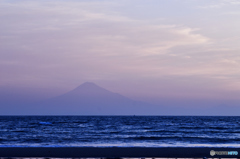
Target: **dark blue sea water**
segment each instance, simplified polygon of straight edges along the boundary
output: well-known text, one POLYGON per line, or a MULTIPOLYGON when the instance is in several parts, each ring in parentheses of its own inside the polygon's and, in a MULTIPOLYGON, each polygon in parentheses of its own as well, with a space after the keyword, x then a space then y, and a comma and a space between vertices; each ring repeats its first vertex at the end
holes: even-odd
POLYGON ((211 117, 189 116, 0 116, 0 147, 10 147, 14 146, 33 147, 38 146, 45 147, 74 146, 113 147, 167 147, 174 147, 178 146, 183 147, 240 147, 240 117, 211 117))

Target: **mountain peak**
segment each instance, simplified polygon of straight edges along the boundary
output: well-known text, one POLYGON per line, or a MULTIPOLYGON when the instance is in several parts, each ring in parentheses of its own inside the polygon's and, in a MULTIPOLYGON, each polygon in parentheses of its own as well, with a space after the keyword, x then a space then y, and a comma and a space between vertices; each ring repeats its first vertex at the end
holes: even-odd
POLYGON ((86 82, 80 85, 81 86, 97 86, 95 83, 91 82, 86 82))
POLYGON ((79 89, 86 88, 88 89, 95 88, 99 88, 99 86, 92 82, 86 82, 82 84, 75 89, 79 89))
POLYGON ((82 84, 73 90, 75 92, 80 92, 78 91, 83 92, 88 92, 91 91, 89 92, 103 91, 107 91, 107 90, 99 86, 94 83, 90 82, 86 82, 82 84))

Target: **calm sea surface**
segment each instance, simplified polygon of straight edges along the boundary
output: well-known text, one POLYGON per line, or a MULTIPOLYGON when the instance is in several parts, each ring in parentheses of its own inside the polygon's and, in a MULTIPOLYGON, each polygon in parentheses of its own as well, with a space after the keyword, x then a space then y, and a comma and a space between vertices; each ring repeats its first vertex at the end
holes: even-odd
POLYGON ((174 146, 187 147, 189 146, 194 147, 240 147, 240 117, 210 117, 188 116, 0 116, 0 147, 10 147, 15 146, 32 147, 39 146, 43 147, 80 146, 107 147, 133 147, 176 147, 174 146))

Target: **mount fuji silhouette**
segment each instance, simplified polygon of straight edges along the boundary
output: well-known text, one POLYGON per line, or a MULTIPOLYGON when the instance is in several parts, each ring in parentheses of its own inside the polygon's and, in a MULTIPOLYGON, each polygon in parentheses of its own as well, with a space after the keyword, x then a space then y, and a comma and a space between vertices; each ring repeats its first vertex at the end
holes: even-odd
POLYGON ((43 101, 34 105, 35 114, 38 115, 145 115, 152 114, 153 111, 150 109, 154 108, 149 104, 142 102, 132 100, 117 93, 114 93, 96 85, 95 83, 86 82, 71 91, 59 96, 43 101))

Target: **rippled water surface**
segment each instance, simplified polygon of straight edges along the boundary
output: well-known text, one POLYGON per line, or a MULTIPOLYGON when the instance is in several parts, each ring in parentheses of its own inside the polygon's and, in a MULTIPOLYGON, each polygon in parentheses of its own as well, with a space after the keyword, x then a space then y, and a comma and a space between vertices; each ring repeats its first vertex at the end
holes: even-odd
POLYGON ((0 116, 0 147, 19 146, 48 146, 52 147, 59 146, 83 146, 106 147, 111 146, 124 147, 128 146, 143 147, 173 147, 177 146, 184 147, 192 146, 201 147, 208 147, 212 146, 219 147, 240 147, 240 117, 210 117, 188 116, 0 116))

